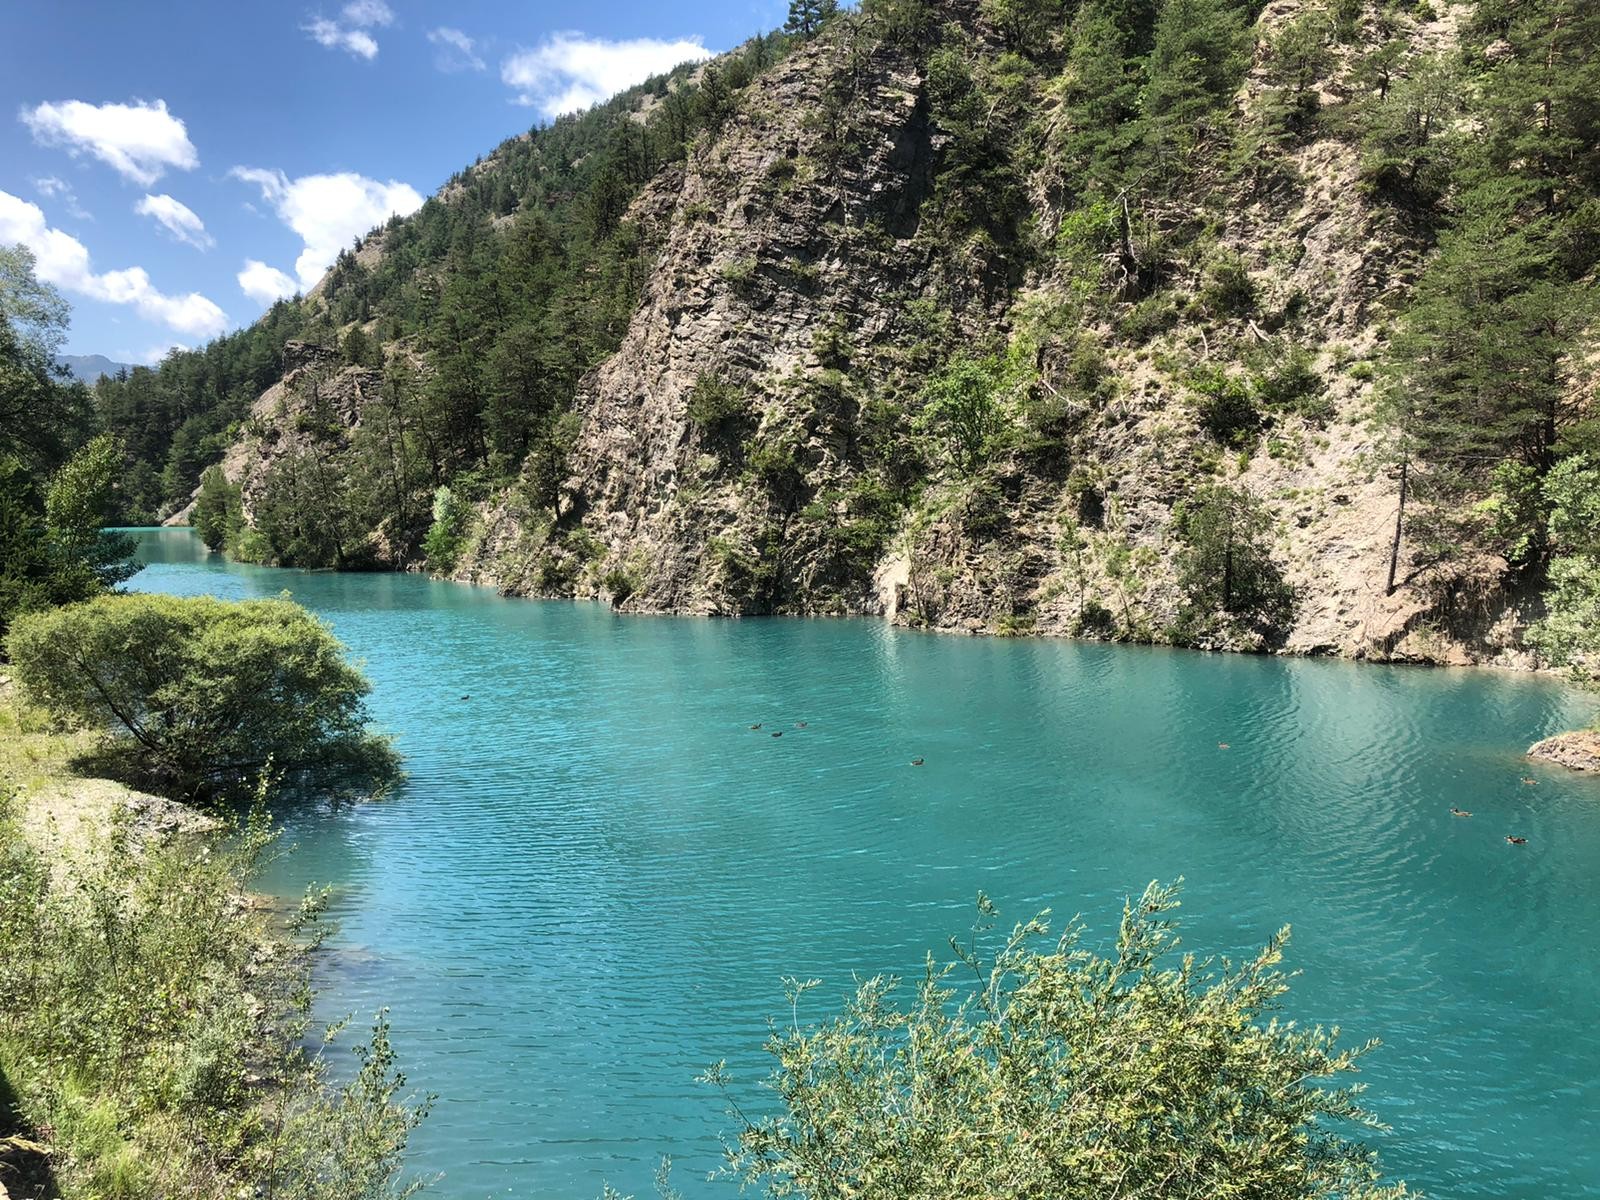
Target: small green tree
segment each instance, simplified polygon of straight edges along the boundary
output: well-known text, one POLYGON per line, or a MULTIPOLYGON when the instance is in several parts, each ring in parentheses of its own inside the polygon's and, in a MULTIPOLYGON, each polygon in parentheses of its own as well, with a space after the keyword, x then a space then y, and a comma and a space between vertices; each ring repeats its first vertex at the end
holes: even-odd
POLYGON ((1587 455, 1576 455, 1561 462, 1544 482, 1543 494, 1549 509, 1549 530, 1554 549, 1545 593, 1546 615, 1530 631, 1529 640, 1558 665, 1576 665, 1587 679, 1593 680, 1600 665, 1600 462, 1587 455))
POLYGON ((344 658, 342 646, 325 625, 289 599, 226 602, 210 597, 116 595, 24 617, 15 622, 6 643, 17 680, 29 698, 59 718, 77 720, 112 731, 121 760, 140 781, 167 795, 188 800, 235 798, 249 791, 261 775, 276 774, 292 789, 340 794, 380 791, 398 776, 398 758, 387 740, 367 732, 365 698, 371 686, 344 658))
POLYGON ((787 18, 783 28, 785 32, 804 38, 814 37, 838 12, 838 0, 790 0, 787 18))
POLYGON ((429 568, 437 573, 446 574, 454 567, 462 549, 465 522, 471 511, 447 486, 440 485, 435 491, 432 503, 432 522, 424 539, 423 548, 429 568))
POLYGON ((228 480, 221 466, 217 464, 207 469, 201 476, 201 485, 192 516, 194 527, 203 542, 214 551, 234 548, 244 528, 241 487, 228 480))
POLYGON ((58 560, 61 589, 72 599, 86 598, 123 582, 139 569, 133 559, 133 542, 127 535, 106 532, 103 528, 111 508, 113 486, 122 465, 121 448, 112 436, 103 434, 87 443, 52 477, 45 495, 46 528, 58 560))
POLYGON ((931 379, 922 391, 924 406, 912 425, 917 432, 931 435, 941 442, 952 465, 963 475, 973 475, 989 457, 996 441, 1009 425, 1002 397, 1010 381, 1006 363, 994 356, 983 359, 957 358, 931 379))
MULTIPOLYGON (((778 1114, 742 1122, 725 1171, 746 1186, 817 1200, 893 1197, 897 1200, 1104 1200, 1115 1195, 1163 1200, 1212 1200, 1224 1196, 1304 1200, 1391 1200, 1406 1194, 1403 1186, 1384 1187, 1374 1152, 1345 1131, 1382 1128, 1358 1102, 1358 1088, 1339 1082, 1375 1044, 1339 1050, 1336 1031, 1304 1030, 1272 1019, 1288 980, 1278 969, 1289 930, 1281 930, 1256 957, 1240 966, 1175 956, 1175 890, 1152 884, 1138 901, 1125 905, 1114 953, 1103 957, 1084 946, 1085 930, 1075 923, 1050 947, 1045 916, 1015 927, 990 957, 977 948, 996 911, 984 896, 972 945, 951 941, 956 961, 940 967, 931 958, 908 1003, 899 1000, 899 980, 878 976, 861 985, 838 1017, 815 1028, 799 1023, 799 1002, 819 981, 787 981, 793 1020, 774 1027, 766 1047, 777 1063, 771 1082, 781 1104, 778 1114)), ((718 1063, 705 1078, 725 1086, 726 1070, 718 1063)))
POLYGON ((709 442, 737 432, 749 414, 747 402, 737 385, 714 374, 708 372, 700 375, 687 395, 685 413, 688 422, 709 442))
POLYGON ((1179 583, 1188 598, 1173 631, 1178 641, 1194 642, 1220 631, 1226 625, 1256 624, 1278 631, 1292 619, 1293 595, 1271 557, 1267 539, 1274 525, 1270 514, 1246 489, 1222 484, 1207 484, 1174 508, 1173 527, 1181 542, 1178 554, 1179 583))
POLYGON ((342 339, 340 346, 342 357, 347 365, 362 367, 377 368, 382 366, 382 350, 367 334, 359 324, 352 326, 342 339))
POLYGON ((0 637, 18 613, 84 600, 118 584, 138 571, 130 537, 104 532, 102 524, 111 502, 112 484, 122 457, 113 439, 103 435, 90 442, 52 476, 42 493, 21 461, 0 454, 0 637))

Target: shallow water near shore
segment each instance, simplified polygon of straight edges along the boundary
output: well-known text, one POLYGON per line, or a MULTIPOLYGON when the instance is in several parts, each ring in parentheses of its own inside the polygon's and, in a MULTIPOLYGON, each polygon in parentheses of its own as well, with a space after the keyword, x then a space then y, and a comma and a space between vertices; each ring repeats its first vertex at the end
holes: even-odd
POLYGON ((339 932, 320 968, 321 1016, 390 1009, 396 1046, 413 1085, 440 1096, 412 1147, 436 1197, 596 1197, 605 1183, 646 1196, 659 1157, 672 1155, 674 1184, 691 1198, 739 1195, 730 1181, 705 1182, 731 1120, 694 1075, 722 1056, 758 1106, 766 1016, 784 1011, 780 976, 821 977, 809 1015, 822 1018, 861 974, 918 971, 924 954, 971 925, 976 892, 990 893, 1008 922, 1047 906, 1108 935, 1129 892, 1184 876, 1183 943, 1199 953, 1245 954, 1291 923, 1289 1016, 1386 1043, 1364 1065, 1369 1104, 1394 1128, 1376 1139, 1390 1172, 1433 1197, 1570 1198, 1600 1194, 1600 784, 1522 759, 1532 740, 1591 719, 1594 701, 1548 680, 1494 672, 1426 670, 1034 640, 985 640, 913 634, 870 620, 706 620, 615 616, 601 605, 503 600, 490 591, 408 576, 313 573, 229 565, 186 530, 141 531, 137 590, 241 598, 289 593, 328 621, 373 679, 372 712, 406 756, 409 781, 387 802, 289 818, 294 851, 267 882, 285 895, 329 883, 339 932))

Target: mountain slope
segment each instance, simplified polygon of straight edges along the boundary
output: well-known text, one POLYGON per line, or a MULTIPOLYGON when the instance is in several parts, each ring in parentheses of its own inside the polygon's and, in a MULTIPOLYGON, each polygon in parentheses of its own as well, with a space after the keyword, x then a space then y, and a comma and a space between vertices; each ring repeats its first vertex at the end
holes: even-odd
MULTIPOLYGON (((1421 279, 1437 290, 1436 240, 1458 219, 1453 196, 1471 181, 1470 78, 1519 59, 1522 11, 1278 0, 1259 10, 1219 0, 873 0, 811 38, 759 39, 737 55, 620 98, 604 113, 505 147, 340 263, 307 301, 286 376, 257 400, 196 512, 211 540, 263 562, 429 568, 527 595, 603 597, 624 610, 706 613, 876 613, 930 628, 1081 636, 1434 661, 1531 662, 1522 633, 1542 613, 1543 566, 1504 534, 1514 499, 1484 472, 1448 492, 1449 466, 1396 415, 1421 279)), ((1550 367, 1582 429, 1581 346, 1561 344, 1550 367)))
POLYGON ((94 385, 102 376, 113 377, 123 371, 132 371, 133 365, 114 361, 102 355, 57 355, 56 362, 62 367, 69 371, 73 378, 87 384, 94 385))

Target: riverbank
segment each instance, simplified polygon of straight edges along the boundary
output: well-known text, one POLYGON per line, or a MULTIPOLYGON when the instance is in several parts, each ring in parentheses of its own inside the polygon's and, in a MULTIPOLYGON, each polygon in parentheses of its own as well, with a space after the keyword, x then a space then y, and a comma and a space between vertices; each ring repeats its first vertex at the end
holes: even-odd
POLYGON ((384 1028, 377 1029, 369 1057, 351 1085, 332 1087, 326 1057, 306 1052, 314 923, 282 923, 248 890, 275 839, 261 819, 224 820, 81 772, 105 735, 54 729, 5 682, 0 684, 0 956, 0 1200, 39 1200, 62 1195, 228 1198, 273 1182, 301 1197, 392 1195, 395 1169, 415 1111, 400 1105, 384 1028))

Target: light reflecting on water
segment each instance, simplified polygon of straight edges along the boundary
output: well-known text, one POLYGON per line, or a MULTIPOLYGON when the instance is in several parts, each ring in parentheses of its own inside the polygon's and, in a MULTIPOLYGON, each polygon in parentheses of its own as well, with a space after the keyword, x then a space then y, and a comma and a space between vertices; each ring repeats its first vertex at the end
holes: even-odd
POLYGON ((675 1182, 689 1197, 738 1195, 729 1182, 706 1183, 726 1121, 718 1098, 692 1078, 724 1055, 747 1082, 761 1075, 765 1017, 781 1009, 780 975, 824 977, 815 1016, 849 990, 852 972, 909 971, 967 925, 980 887, 1013 919, 1047 905, 1108 931, 1125 895, 1155 878, 1185 877, 1184 942, 1200 952, 1243 953, 1292 922, 1290 1015, 1386 1041, 1364 1070, 1372 1104, 1394 1129, 1380 1142, 1390 1169, 1436 1197, 1569 1198, 1600 1194, 1600 1037, 1595 1028, 1600 967, 1600 783, 1526 765, 1520 754, 1531 740, 1589 718, 1590 705, 1548 681, 1495 673, 1406 669, 1038 641, 979 640, 900 633, 874 621, 708 620, 617 617, 598 605, 517 601, 419 577, 273 571, 223 563, 183 530, 145 535, 139 589, 240 598, 288 591, 331 623, 374 680, 373 711, 407 756, 410 782, 385 803, 294 818, 295 851, 272 882, 288 894, 313 881, 332 884, 341 932, 320 967, 325 1016, 390 1006, 398 1049, 413 1083, 441 1097, 413 1145, 439 1196, 593 1197, 604 1182, 644 1194, 659 1156, 673 1155, 675 1182))

